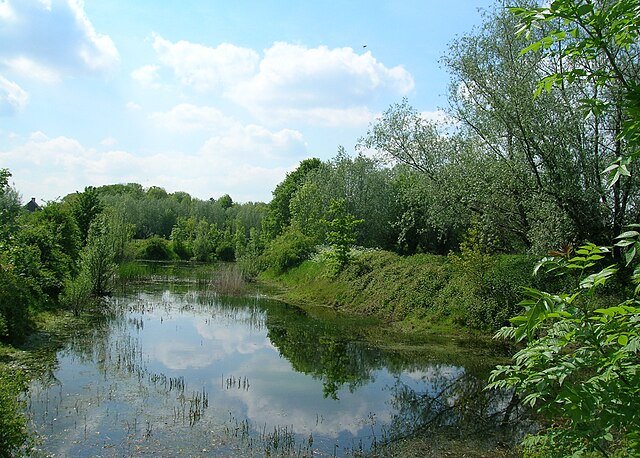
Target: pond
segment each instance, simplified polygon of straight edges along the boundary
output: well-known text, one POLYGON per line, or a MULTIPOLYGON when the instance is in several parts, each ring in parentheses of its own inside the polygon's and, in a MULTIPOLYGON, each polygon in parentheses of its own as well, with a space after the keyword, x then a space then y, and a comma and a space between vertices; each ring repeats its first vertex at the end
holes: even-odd
POLYGON ((319 310, 314 313, 256 295, 238 298, 220 296, 196 285, 155 284, 131 287, 109 299, 106 316, 88 333, 80 333, 57 352, 55 365, 46 375, 32 383, 27 401, 32 430, 40 436, 38 450, 47 456, 351 456, 374 450, 385 442, 420 429, 434 435, 448 431, 486 436, 510 423, 509 394, 483 391, 488 372, 496 361, 492 351, 473 344, 441 341, 376 345, 381 328, 375 323, 319 310))

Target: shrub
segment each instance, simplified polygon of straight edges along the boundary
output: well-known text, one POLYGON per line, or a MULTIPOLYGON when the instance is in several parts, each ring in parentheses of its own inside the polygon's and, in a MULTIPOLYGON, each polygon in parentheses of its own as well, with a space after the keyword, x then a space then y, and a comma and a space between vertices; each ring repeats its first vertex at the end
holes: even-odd
POLYGON ((216 251, 216 255, 219 260, 227 262, 231 262, 235 260, 235 252, 233 247, 230 243, 222 242, 217 246, 216 251))
POLYGON ((29 290, 22 278, 18 277, 6 264, 5 266, 0 258, 0 340, 5 340, 10 342, 14 342, 25 336, 32 327, 29 311, 29 304, 35 299, 29 290))
POLYGON ((267 268, 271 268, 277 273, 281 273, 292 267, 297 266, 310 256, 314 248, 313 239, 303 234, 298 230, 289 228, 287 231, 280 235, 270 242, 262 256, 262 261, 267 268))
POLYGON ((136 252, 136 257, 140 259, 160 261, 171 260, 178 258, 171 248, 169 241, 159 236, 154 236, 141 242, 136 252))
POLYGON ((67 308, 71 310, 75 316, 78 316, 85 306, 89 304, 91 300, 92 286, 92 281, 85 269, 83 269, 76 277, 67 281, 65 288, 60 297, 60 303, 67 308))

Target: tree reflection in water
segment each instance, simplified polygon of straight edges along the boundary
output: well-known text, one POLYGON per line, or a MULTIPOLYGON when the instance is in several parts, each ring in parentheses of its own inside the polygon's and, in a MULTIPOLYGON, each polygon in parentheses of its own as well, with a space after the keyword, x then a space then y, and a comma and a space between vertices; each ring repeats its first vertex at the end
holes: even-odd
POLYGON ((387 350, 370 346, 365 343, 358 327, 341 320, 315 320, 303 312, 292 313, 291 309, 273 308, 267 312, 268 336, 281 355, 290 361, 295 369, 323 381, 323 396, 337 400, 339 390, 346 386, 351 392, 373 380, 377 371, 385 369, 394 374, 395 384, 388 387, 391 393, 392 420, 384 440, 392 442, 413 436, 454 436, 460 438, 492 438, 493 442, 503 443, 509 447, 531 426, 524 409, 519 406, 512 392, 485 390, 489 373, 496 361, 485 353, 480 355, 470 346, 439 342, 432 346, 426 344, 423 348, 409 352, 387 350))
POLYGON ((512 439, 504 439, 510 442, 527 427, 526 411, 517 405, 517 400, 512 393, 494 390, 485 390, 487 379, 486 374, 476 374, 467 372, 463 369, 445 365, 437 365, 424 376, 426 391, 418 391, 397 378, 396 383, 392 388, 395 412, 392 423, 392 438, 396 440, 417 434, 426 435, 448 434, 462 438, 467 437, 492 436, 512 439))

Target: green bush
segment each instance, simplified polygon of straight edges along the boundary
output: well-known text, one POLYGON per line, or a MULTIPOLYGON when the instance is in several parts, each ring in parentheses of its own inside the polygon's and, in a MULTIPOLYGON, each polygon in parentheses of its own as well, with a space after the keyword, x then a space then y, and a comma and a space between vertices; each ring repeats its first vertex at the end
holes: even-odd
POLYGON ((226 242, 221 242, 216 248, 216 256, 220 261, 231 262, 235 260, 235 251, 232 245, 226 242))
POLYGON ((162 261, 173 260, 177 258, 176 254, 172 250, 169 241, 159 236, 154 236, 140 242, 136 252, 136 258, 140 259, 162 261))
POLYGON ((282 273, 288 269, 298 265, 310 256, 314 249, 313 239, 303 234, 298 230, 289 228, 287 231, 277 237, 269 243, 261 257, 261 262, 268 268, 272 269, 277 273, 282 273))
POLYGON ((29 309, 30 303, 36 300, 22 278, 16 275, 7 264, 5 266, 0 257, 0 341, 16 342, 28 334, 32 327, 32 322, 30 316, 29 309))
POLYGON ((494 262, 485 275, 482 290, 483 305, 474 310, 476 314, 477 327, 484 328, 496 329, 507 324, 511 317, 520 313, 522 308, 519 304, 524 298, 523 287, 538 287, 541 277, 534 277, 533 272, 537 260, 535 256, 519 255, 500 255, 494 257, 494 262))
POLYGON ((78 316, 85 307, 90 304, 92 297, 92 282, 87 271, 83 269, 76 277, 67 281, 65 288, 60 296, 60 303, 68 309, 72 311, 75 316, 78 316))
POLYGON ((190 260, 193 256, 193 250, 185 243, 179 240, 171 240, 171 248, 174 253, 182 260, 190 260))

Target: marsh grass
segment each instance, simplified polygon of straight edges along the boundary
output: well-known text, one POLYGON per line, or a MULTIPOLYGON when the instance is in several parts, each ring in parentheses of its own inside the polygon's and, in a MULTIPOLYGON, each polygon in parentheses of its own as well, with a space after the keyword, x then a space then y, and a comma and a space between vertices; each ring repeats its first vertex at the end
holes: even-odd
POLYGON ((121 264, 118 269, 118 278, 119 284, 122 288, 128 284, 149 283, 195 284, 202 288, 208 293, 214 295, 221 295, 242 296, 252 291, 244 277, 241 268, 235 263, 226 262, 212 263, 175 262, 133 261, 121 264))

